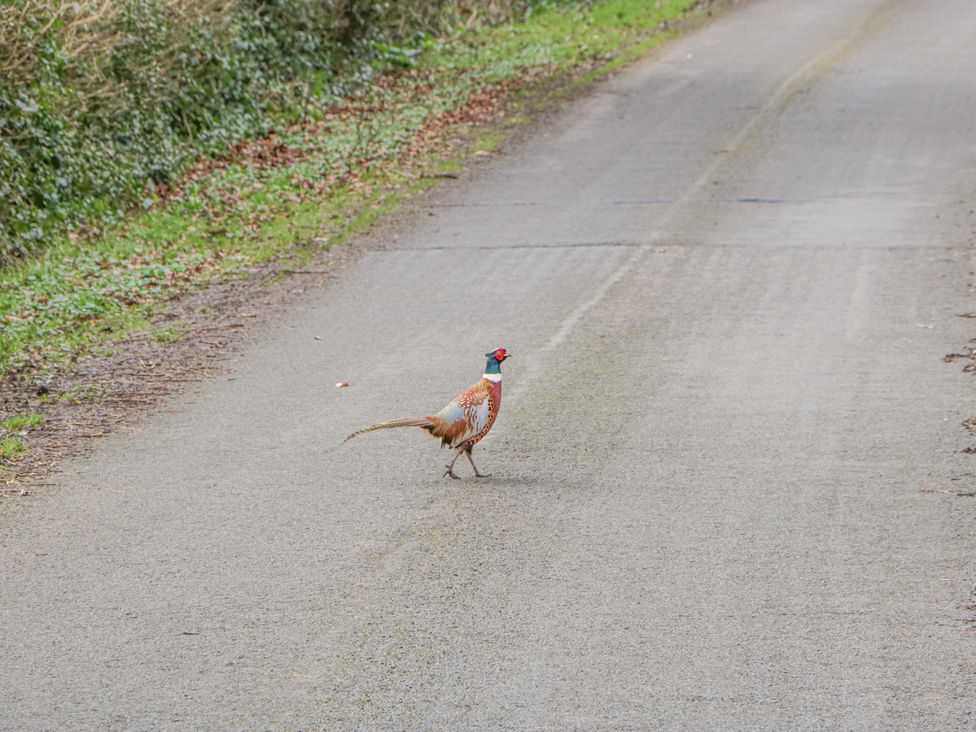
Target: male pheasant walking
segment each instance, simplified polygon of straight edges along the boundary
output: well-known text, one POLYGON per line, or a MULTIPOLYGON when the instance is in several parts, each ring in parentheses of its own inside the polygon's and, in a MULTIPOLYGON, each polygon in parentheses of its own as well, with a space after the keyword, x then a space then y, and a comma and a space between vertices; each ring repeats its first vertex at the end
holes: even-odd
POLYGON ((350 434, 344 442, 364 433, 380 429, 415 426, 423 429, 442 441, 442 447, 446 446, 458 450, 453 459, 446 467, 445 476, 458 479, 452 468, 463 452, 473 467, 476 477, 489 477, 477 470, 471 455, 472 449, 492 428, 501 404, 501 379, 500 364, 512 356, 502 347, 486 353, 487 361, 483 378, 462 393, 435 415, 418 418, 396 419, 375 424, 350 434))

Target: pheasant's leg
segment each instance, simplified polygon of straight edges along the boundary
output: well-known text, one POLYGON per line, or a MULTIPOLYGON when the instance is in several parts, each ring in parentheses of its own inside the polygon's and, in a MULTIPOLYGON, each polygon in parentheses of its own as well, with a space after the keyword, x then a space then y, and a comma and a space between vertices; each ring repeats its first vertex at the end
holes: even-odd
POLYGON ((459 476, 453 472, 453 467, 461 453, 460 449, 455 455, 454 458, 449 465, 446 466, 446 471, 442 477, 446 477, 449 476, 453 479, 459 479, 459 476))
POLYGON ((470 449, 465 451, 465 454, 471 465, 474 471, 476 477, 480 478, 485 477, 490 477, 490 474, 483 474, 479 472, 473 461, 470 449))

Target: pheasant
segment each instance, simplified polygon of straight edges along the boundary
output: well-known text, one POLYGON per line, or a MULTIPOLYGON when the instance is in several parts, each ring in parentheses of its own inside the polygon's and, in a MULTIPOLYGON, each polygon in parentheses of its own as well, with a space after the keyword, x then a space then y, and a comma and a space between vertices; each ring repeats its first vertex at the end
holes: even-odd
POLYGON ((488 359, 482 379, 467 389, 435 415, 418 418, 395 419, 368 426, 349 435, 342 443, 367 432, 382 429, 414 426, 428 431, 430 435, 441 440, 441 446, 458 450, 453 459, 447 466, 443 477, 460 478, 452 469, 462 452, 471 464, 476 477, 489 477, 477 470, 471 455, 472 449, 492 428, 501 404, 501 377, 500 364, 512 356, 503 348, 497 348, 485 354, 488 359))

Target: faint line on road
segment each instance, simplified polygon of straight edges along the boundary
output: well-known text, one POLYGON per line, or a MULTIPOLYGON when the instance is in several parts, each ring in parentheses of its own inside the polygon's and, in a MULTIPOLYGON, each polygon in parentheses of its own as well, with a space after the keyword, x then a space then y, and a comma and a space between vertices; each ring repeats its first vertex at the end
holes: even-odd
POLYGON ((714 181, 720 170, 729 163, 762 120, 776 111, 782 111, 792 99, 805 90, 813 87, 827 72, 831 67, 846 55, 859 43, 875 32, 904 4, 903 0, 885 6, 852 32, 809 60, 782 82, 749 120, 730 138, 714 161, 691 186, 681 200, 677 201, 669 221, 678 208, 689 203, 705 186, 714 181))
MULTIPOLYGON (((813 200, 793 200, 777 197, 748 196, 732 198, 728 197, 708 197, 689 199, 678 199, 671 197, 638 198, 628 199, 615 199, 595 202, 591 207, 596 208, 602 205, 609 206, 666 206, 679 204, 686 205, 752 204, 783 205, 800 205, 813 202, 813 200)), ((563 201, 507 202, 467 202, 440 204, 429 206, 433 209, 467 208, 547 207, 560 208, 569 204, 563 201)))
POLYGON ((868 22, 808 61, 784 80, 762 106, 738 131, 722 149, 730 151, 716 158, 664 213, 657 223, 649 243, 619 244, 615 246, 632 246, 635 250, 596 290, 593 295, 570 312, 553 335, 528 359, 527 366, 510 397, 517 402, 544 371, 544 358, 568 339, 575 327, 591 309, 600 303, 614 285, 633 269, 648 250, 655 246, 663 245, 662 236, 683 208, 691 204, 714 179, 763 119, 784 106, 797 94, 816 83, 837 60, 841 58, 891 16, 904 3, 896 2, 870 18, 868 22))
POLYGON ((544 370, 544 357, 557 348, 569 337, 575 327, 586 314, 604 298, 611 288, 627 274, 637 263, 646 250, 645 246, 637 246, 624 263, 602 282, 591 297, 573 309, 553 335, 533 355, 527 362, 527 366, 520 376, 518 383, 511 392, 511 399, 517 402, 544 370))
POLYGON ((772 251, 837 250, 862 251, 914 251, 969 252, 972 248, 965 244, 957 245, 924 244, 912 245, 861 245, 844 242, 833 244, 767 244, 743 242, 726 242, 722 243, 695 241, 678 242, 658 239, 641 241, 615 240, 579 242, 551 242, 475 245, 454 245, 450 244, 399 248, 376 251, 372 254, 395 254, 403 252, 435 252, 444 251, 460 253, 475 251, 514 250, 545 250, 601 248, 625 248, 662 250, 681 249, 756 249, 772 251))

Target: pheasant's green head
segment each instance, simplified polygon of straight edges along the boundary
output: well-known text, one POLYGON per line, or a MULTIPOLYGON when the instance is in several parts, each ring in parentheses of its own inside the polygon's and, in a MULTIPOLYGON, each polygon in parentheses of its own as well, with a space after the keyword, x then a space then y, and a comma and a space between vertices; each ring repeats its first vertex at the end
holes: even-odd
POLYGON ((500 364, 512 355, 503 348, 497 348, 485 354, 488 360, 486 365, 485 372, 487 374, 496 374, 500 373, 500 364))

